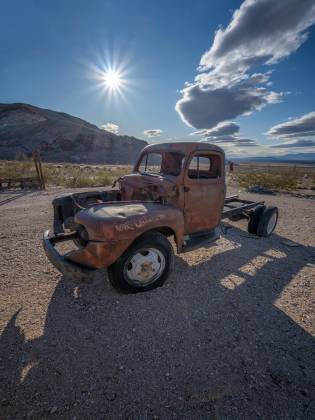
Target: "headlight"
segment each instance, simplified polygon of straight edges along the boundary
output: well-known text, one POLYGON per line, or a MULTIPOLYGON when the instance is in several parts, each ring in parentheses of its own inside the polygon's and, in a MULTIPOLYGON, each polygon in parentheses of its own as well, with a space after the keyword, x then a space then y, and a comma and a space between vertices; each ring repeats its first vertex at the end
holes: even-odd
POLYGON ((79 245, 83 247, 85 247, 89 240, 89 235, 86 229, 83 225, 78 225, 77 229, 76 229, 78 234, 78 238, 77 240, 79 245))
POLYGON ((78 231, 79 235, 83 240, 87 241, 89 240, 89 236, 88 232, 84 226, 80 225, 79 226, 78 231))

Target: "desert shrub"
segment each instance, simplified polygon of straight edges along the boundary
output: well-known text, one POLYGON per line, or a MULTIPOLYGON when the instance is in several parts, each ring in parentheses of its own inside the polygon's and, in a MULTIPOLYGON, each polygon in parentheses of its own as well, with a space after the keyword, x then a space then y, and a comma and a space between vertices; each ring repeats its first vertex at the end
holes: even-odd
MULTIPOLYGON (((99 187, 111 185, 117 178, 131 172, 132 168, 130 165, 123 165, 118 167, 114 165, 96 165, 62 164, 44 163, 42 165, 46 185, 62 186, 71 188, 86 187, 99 187)), ((28 158, 29 159, 6 161, 4 160, 0 161, 0 178, 10 178, 33 177, 37 176, 33 160, 28 158)))
POLYGON ((298 180, 294 177, 290 176, 286 176, 285 174, 275 174, 263 173, 251 172, 253 173, 238 174, 238 180, 241 187, 247 188, 255 186, 259 186, 270 189, 283 190, 291 190, 297 187, 298 180))
POLYGON ((0 161, 0 178, 10 178, 31 177, 36 176, 36 172, 32 159, 22 159, 24 160, 16 161, 0 161))
POLYGON ((247 189, 253 187, 258 186, 272 190, 279 191, 291 191, 300 188, 305 189, 310 188, 314 182, 315 168, 313 167, 306 168, 304 167, 294 166, 254 165, 239 165, 235 173, 240 187, 247 189))
MULTIPOLYGON (((258 165, 241 165, 236 167, 232 177, 231 177, 239 187, 246 189, 257 186, 279 191, 289 191, 297 189, 310 189, 315 190, 315 166, 308 167, 283 165, 258 165)), ((45 179, 47 185, 61 186, 73 188, 80 187, 99 187, 111 185, 115 179, 132 172, 132 165, 111 165, 65 164, 43 163, 43 171, 45 179)), ((32 158, 26 158, 22 160, 6 161, 0 161, 0 178, 28 177, 32 177, 36 176, 36 172, 32 158)))
POLYGON ((74 165, 68 164, 64 165, 44 164, 44 173, 47 185, 53 185, 64 186, 72 188, 87 187, 99 187, 111 185, 116 178, 129 172, 131 168, 125 167, 119 171, 111 169, 110 173, 108 165, 74 165))

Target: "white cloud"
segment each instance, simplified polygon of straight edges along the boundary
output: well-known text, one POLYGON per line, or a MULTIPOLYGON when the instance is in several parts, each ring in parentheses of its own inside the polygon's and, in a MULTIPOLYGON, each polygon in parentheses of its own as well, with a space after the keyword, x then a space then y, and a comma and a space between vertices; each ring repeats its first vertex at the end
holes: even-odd
POLYGON ((315 150, 315 140, 309 139, 297 139, 299 140, 289 141, 291 142, 286 142, 279 144, 271 146, 273 148, 280 148, 284 149, 289 148, 314 148, 315 150))
POLYGON ((207 130, 200 130, 190 134, 194 135, 198 135, 202 137, 200 141, 203 142, 207 142, 219 145, 224 148, 245 147, 250 147, 257 146, 255 140, 239 136, 239 129, 240 127, 237 123, 229 121, 224 122, 220 123, 211 129, 207 130))
POLYGON ((177 103, 175 108, 184 122, 188 125, 200 129, 209 129, 221 122, 243 115, 248 115, 254 111, 259 110, 268 104, 280 102, 282 94, 274 92, 269 90, 271 72, 249 74, 250 69, 258 65, 273 65, 296 50, 307 38, 306 29, 315 22, 315 5, 314 0, 245 0, 239 9, 235 11, 229 25, 224 29, 219 29, 216 33, 211 47, 201 58, 199 72, 192 84, 187 83, 182 92, 182 97, 177 103))
POLYGON ((246 0, 234 14, 232 20, 226 29, 219 29, 216 33, 212 46, 201 58, 200 66, 203 70, 220 68, 223 72, 230 73, 235 64, 239 73, 244 73, 254 64, 273 64, 295 51, 306 39, 305 30, 315 22, 315 5, 313 0, 287 0, 283 1, 267 0, 246 0))
POLYGON ((236 122, 227 121, 225 122, 220 123, 211 129, 207 130, 206 129, 191 133, 191 135, 213 136, 228 135, 232 135, 238 132, 239 130, 239 126, 236 122))
POLYGON ((278 144, 271 146, 272 149, 287 149, 291 151, 295 149, 298 150, 302 148, 305 149, 302 151, 315 151, 315 112, 311 112, 301 116, 297 118, 292 118, 287 121, 283 123, 278 124, 270 128, 266 134, 272 138, 283 142, 278 144))
POLYGON ((190 126, 200 129, 205 129, 210 128, 223 121, 237 117, 240 115, 248 115, 255 110, 259 110, 269 103, 275 103, 280 101, 282 95, 278 93, 269 91, 263 86, 255 86, 251 78, 247 80, 241 81, 235 85, 231 84, 219 88, 215 88, 199 83, 188 86, 182 90, 183 97, 177 103, 175 108, 185 123, 190 126))
POLYGON ((119 130, 119 126, 117 124, 111 123, 105 123, 107 124, 103 124, 100 128, 106 131, 116 134, 118 134, 119 130))
POLYGON ((160 129, 148 129, 143 132, 145 136, 150 137, 158 137, 162 134, 162 130, 160 129))
POLYGON ((220 146, 229 148, 240 147, 253 147, 257 146, 257 143, 252 139, 236 136, 221 136, 217 137, 207 137, 199 141, 204 142, 208 142, 214 144, 220 145, 220 146))
POLYGON ((315 112, 310 112, 298 118, 292 119, 286 122, 273 126, 269 130, 266 134, 272 137, 277 138, 283 138, 306 137, 315 136, 315 112))

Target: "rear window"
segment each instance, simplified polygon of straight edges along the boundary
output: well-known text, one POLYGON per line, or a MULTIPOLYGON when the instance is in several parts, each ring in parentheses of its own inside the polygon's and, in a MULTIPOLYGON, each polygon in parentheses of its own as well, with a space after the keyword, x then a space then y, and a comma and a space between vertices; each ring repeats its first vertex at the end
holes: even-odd
POLYGON ((138 168, 138 172, 142 173, 155 174, 161 174, 177 176, 179 175, 183 166, 184 158, 184 154, 179 153, 175 152, 165 152, 161 153, 148 153, 144 154, 139 164, 138 168))
POLYGON ((195 155, 192 159, 189 165, 188 172, 189 178, 196 179, 213 179, 221 177, 221 158, 217 155, 195 155))

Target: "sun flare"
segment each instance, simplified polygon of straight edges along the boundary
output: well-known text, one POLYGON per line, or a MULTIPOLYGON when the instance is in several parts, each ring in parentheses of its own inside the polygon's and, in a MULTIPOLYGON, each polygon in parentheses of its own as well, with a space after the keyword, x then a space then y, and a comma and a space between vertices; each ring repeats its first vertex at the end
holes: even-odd
POLYGON ((120 73, 116 71, 111 70, 104 73, 104 80, 106 87, 113 90, 118 88, 122 85, 122 81, 120 73))
POLYGON ((90 71, 90 76, 93 80, 93 91, 105 97, 109 101, 118 101, 118 100, 126 102, 128 93, 132 92, 132 88, 133 82, 129 79, 129 75, 131 66, 130 63, 125 60, 121 61, 107 58, 106 60, 99 57, 97 60, 98 64, 92 63, 94 62, 89 63, 90 71))

